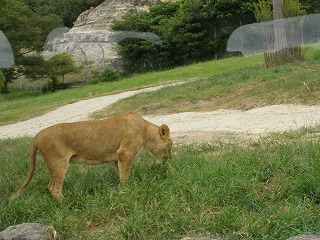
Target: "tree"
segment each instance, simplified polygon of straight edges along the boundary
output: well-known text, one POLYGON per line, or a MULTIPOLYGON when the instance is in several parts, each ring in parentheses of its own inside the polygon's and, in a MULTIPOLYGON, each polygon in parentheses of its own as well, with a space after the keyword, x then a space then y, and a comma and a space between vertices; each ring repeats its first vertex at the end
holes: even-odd
POLYGON ((259 0, 259 2, 254 4, 255 10, 255 16, 258 21, 267 21, 272 15, 274 20, 273 25, 273 33, 274 34, 270 33, 270 29, 267 25, 263 30, 263 37, 265 46, 266 44, 266 49, 270 49, 271 44, 275 51, 269 51, 264 54, 266 66, 271 67, 281 64, 297 60, 301 60, 304 58, 303 53, 300 46, 300 42, 301 31, 295 22, 291 23, 292 22, 286 23, 285 17, 293 17, 306 14, 306 11, 302 9, 301 5, 299 0, 272 0, 272 4, 269 0, 259 0), (271 3, 273 8, 271 9, 271 3))
POLYGON ((63 25, 68 27, 72 27, 78 16, 83 12, 91 7, 95 7, 106 0, 74 0, 70 1, 60 0, 20 0, 30 7, 35 13, 41 16, 47 16, 51 14, 58 15, 63 21, 63 25))
POLYGON ((27 56, 40 52, 43 50, 45 39, 51 30, 62 25, 61 19, 57 16, 52 15, 44 17, 41 17, 33 12, 27 5, 20 1, 16 0, 0 0, 2 5, 0 9, 0 29, 6 36, 11 44, 14 55, 16 67, 13 69, 4 69, 3 72, 5 76, 5 89, 2 91, 7 91, 7 87, 10 82, 23 73, 25 65, 27 61, 27 56))
POLYGON ((283 13, 285 18, 287 18, 299 16, 306 15, 307 13, 307 12, 303 7, 299 0, 283 0, 283 13))
POLYGON ((10 5, 6 5, 6 8, 0 9, 1 16, 0 23, 0 28, 5 34, 13 47, 14 52, 15 56, 19 58, 22 55, 33 52, 39 52, 43 50, 44 45, 47 35, 54 29, 62 26, 62 22, 61 18, 56 15, 51 14, 47 16, 40 16, 34 13, 25 5, 21 3, 13 1, 10 5))
POLYGON ((5 84, 4 85, 5 81, 5 77, 2 71, 0 69, 0 93, 4 90, 5 84))
POLYGON ((272 10, 271 6, 270 1, 260 0, 257 1, 259 2, 253 3, 254 9, 254 14, 257 21, 257 22, 261 22, 268 21, 272 20, 272 10))
POLYGON ((54 55, 51 59, 47 61, 40 55, 34 55, 25 59, 24 65, 25 65, 23 74, 28 78, 35 80, 40 79, 42 84, 42 88, 45 90, 53 91, 59 88, 60 86, 58 78, 61 77, 63 85, 65 82, 65 74, 77 72, 81 69, 76 66, 75 62, 73 61, 72 56, 68 53, 59 53, 61 54, 54 55), (46 88, 43 83, 44 78, 49 78, 49 84, 46 88))
POLYGON ((173 65, 178 55, 172 55, 172 54, 168 31, 174 31, 171 24, 174 20, 177 14, 179 5, 178 3, 168 2, 151 7, 149 12, 138 12, 135 14, 125 14, 122 19, 114 21, 112 29, 116 31, 150 32, 157 34, 161 39, 163 43, 162 46, 160 46, 144 40, 127 38, 119 43, 119 52, 121 56, 123 69, 127 73, 142 72, 150 70, 157 70, 163 68, 167 68, 173 65))
POLYGON ((125 71, 130 72, 128 73, 171 68, 182 65, 224 57, 227 40, 232 31, 242 24, 253 22, 254 18, 253 14, 249 5, 240 0, 223 0, 218 1, 198 0, 183 0, 178 2, 162 2, 150 8, 150 12, 131 14, 127 14, 120 20, 114 22, 113 30, 120 31, 151 32, 157 34, 161 39, 163 44, 160 46, 145 41, 134 39, 126 39, 120 43, 119 52, 122 58, 125 71))
POLYGON ((2 69, 2 70, 4 77, 4 86, 1 90, 1 93, 7 93, 8 91, 8 85, 12 80, 17 78, 18 77, 17 70, 16 72, 15 68, 11 68, 7 69, 2 69))
POLYGON ((278 52, 284 49, 287 49, 288 47, 285 24, 283 10, 283 0, 272 0, 273 10, 274 27, 274 32, 275 36, 274 38, 275 44, 275 51, 278 52))
POLYGON ((23 73, 27 78, 31 78, 33 80, 41 79, 41 87, 43 90, 44 84, 44 78, 49 77, 49 76, 52 71, 52 67, 49 63, 49 62, 44 60, 44 58, 40 55, 32 55, 34 56, 25 57, 24 60, 24 69, 23 73))
POLYGON ((80 69, 81 68, 77 67, 72 57, 69 53, 63 52, 64 53, 57 54, 52 57, 49 61, 49 65, 51 66, 51 71, 49 74, 52 81, 55 81, 59 75, 60 76, 61 76, 63 85, 65 82, 65 75, 69 73, 74 73, 79 71, 80 69))
POLYGON ((314 13, 320 13, 320 1, 318 0, 301 0, 301 4, 303 9, 307 11, 307 13, 311 14, 314 13))

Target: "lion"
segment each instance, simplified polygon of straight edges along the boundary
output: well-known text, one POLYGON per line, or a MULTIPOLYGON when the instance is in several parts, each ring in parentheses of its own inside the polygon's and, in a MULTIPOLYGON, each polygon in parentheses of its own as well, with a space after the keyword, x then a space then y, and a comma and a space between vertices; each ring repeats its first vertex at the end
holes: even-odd
POLYGON ((138 152, 145 148, 155 155, 157 159, 156 163, 161 163, 164 156, 171 159, 171 150, 173 143, 171 139, 169 127, 165 124, 158 126, 143 119, 138 113, 132 112, 125 113, 125 114, 101 120, 93 120, 68 123, 62 123, 51 126, 40 131, 33 139, 30 148, 30 164, 28 176, 18 191, 12 198, 20 194, 28 185, 33 177, 36 165, 36 155, 38 148, 43 158, 50 173, 50 180, 48 189, 54 198, 63 199, 62 188, 65 177, 70 163, 81 163, 93 165, 103 164, 109 162, 114 162, 119 177, 121 182, 125 182, 129 179, 130 169, 134 159, 138 152))

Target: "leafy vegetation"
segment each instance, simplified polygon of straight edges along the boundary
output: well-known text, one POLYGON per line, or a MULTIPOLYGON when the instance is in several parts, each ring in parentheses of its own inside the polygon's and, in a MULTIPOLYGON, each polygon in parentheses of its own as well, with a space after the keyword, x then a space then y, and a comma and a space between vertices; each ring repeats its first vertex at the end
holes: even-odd
POLYGON ((24 3, 38 15, 43 16, 47 16, 53 14, 60 17, 63 21, 63 25, 68 27, 72 27, 78 16, 83 12, 91 7, 96 7, 105 0, 74 0, 70 1, 58 0, 17 0, 24 3))
POLYGON ((184 1, 160 3, 152 7, 149 12, 139 12, 135 14, 127 14, 120 20, 114 21, 113 30, 124 31, 147 32, 152 32, 158 35, 162 41, 162 45, 157 45, 144 40, 132 39, 126 39, 120 43, 120 52, 123 62, 123 67, 125 71, 129 73, 136 72, 144 72, 150 70, 166 69, 187 64, 218 58, 222 58, 225 54, 227 40, 232 31, 242 24, 250 23, 254 22, 253 13, 249 6, 249 2, 237 1, 222 1, 188 0, 184 1))
POLYGON ((110 82, 117 81, 119 80, 121 76, 120 72, 115 71, 110 69, 107 69, 101 72, 97 72, 99 71, 94 72, 93 82, 110 82))
POLYGON ((65 52, 63 53, 57 54, 51 58, 48 62, 49 67, 50 66, 48 75, 49 75, 53 84, 57 84, 58 80, 57 79, 58 76, 61 76, 63 85, 65 82, 65 75, 69 73, 74 73, 79 71, 80 69, 81 68, 77 67, 73 59, 72 58, 71 54, 65 52))
POLYGON ((15 192, 27 173, 29 138, 0 140, 1 149, 0 156, 2 167, 0 197, 0 231, 14 223, 31 222, 40 222, 53 226, 57 231, 61 239, 179 239, 185 236, 204 236, 221 237, 225 239, 280 239, 287 239, 292 236, 303 233, 316 233, 319 229, 320 171, 318 161, 320 157, 320 140, 315 134, 320 131, 318 128, 264 138, 257 141, 244 141, 239 139, 235 141, 219 140, 209 143, 175 146, 174 151, 174 158, 161 165, 155 165, 150 154, 144 152, 136 159, 129 182, 120 186, 112 165, 93 166, 71 165, 64 186, 65 199, 62 203, 52 199, 46 188, 49 177, 43 161, 39 158, 34 179, 22 195, 9 203, 6 199, 15 192))
MULTIPOLYGON (((126 72, 131 73, 143 72, 153 70, 165 69, 206 60, 222 58, 227 54, 225 50, 228 38, 233 31, 242 25, 259 21, 265 21, 273 19, 272 12, 271 1, 258 0, 254 1, 229 0, 225 1, 186 0, 182 1, 161 3, 152 7, 149 12, 139 12, 135 14, 127 14, 122 19, 114 21, 113 29, 121 31, 150 32, 157 34, 162 40, 162 44, 158 45, 144 40, 134 39, 126 39, 120 43, 119 52, 123 61, 123 67, 126 72)), ((286 0, 284 3, 284 9, 285 17, 291 17, 304 14, 311 11, 310 6, 316 4, 310 1, 286 0)))
MULTIPOLYGON (((289 62, 300 61, 304 59, 304 54, 298 40, 302 33, 300 27, 292 25, 288 31, 283 25, 282 27, 278 26, 273 39, 270 34, 266 26, 263 30, 263 37, 264 41, 263 43, 266 49, 272 49, 272 50, 264 53, 266 65, 268 67, 272 67, 280 65, 289 62), (294 41, 296 45, 288 46, 288 41, 294 41), (273 51, 273 44, 275 46, 273 51)), ((259 0, 259 2, 254 4, 255 10, 254 8, 255 16, 257 21, 267 21, 272 19, 276 20, 284 18, 297 17, 297 16, 306 15, 305 9, 303 9, 299 0, 292 0, 278 1, 278 3, 275 1, 272 2, 264 0, 259 0), (270 6, 273 5, 273 8, 270 6)))
MULTIPOLYGON (((4 0, 3 6, 0 9, 0 15, 2 16, 0 20, 0 29, 8 39, 12 47, 15 60, 16 68, 2 69, 5 76, 4 87, 1 92, 7 92, 7 86, 11 81, 24 74, 24 70, 23 66, 28 65, 28 56, 31 53, 38 53, 43 50, 45 39, 52 29, 56 28, 62 25, 62 21, 58 16, 52 15, 41 17, 37 15, 26 5, 19 1, 10 1, 4 0)), ((34 63, 34 58, 31 59, 31 64, 34 63)))
POLYGON ((33 71, 43 71, 39 69, 44 69, 45 62, 41 57, 39 53, 43 50, 46 37, 53 30, 64 25, 71 27, 73 23, 81 12, 93 6, 96 6, 102 2, 102 0, 75 0, 71 1, 47 0, 1 0, 0 15, 1 15, 0 24, 0 31, 2 31, 8 39, 11 44, 13 51, 15 60, 15 64, 14 68, 2 69, 5 77, 4 86, 0 89, 2 94, 8 92, 8 84, 22 75, 28 75, 30 72, 30 68, 33 71))
POLYGON ((2 71, 0 69, 0 92, 1 92, 5 85, 4 84, 5 81, 5 77, 2 71))

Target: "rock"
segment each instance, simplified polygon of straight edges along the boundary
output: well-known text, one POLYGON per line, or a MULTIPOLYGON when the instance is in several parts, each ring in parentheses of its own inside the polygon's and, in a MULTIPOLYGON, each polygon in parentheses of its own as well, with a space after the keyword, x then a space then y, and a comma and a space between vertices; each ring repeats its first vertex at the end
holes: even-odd
POLYGON ((24 223, 22 224, 8 227, 8 228, 1 232, 0 233, 0 240, 51 240, 55 240, 56 238, 56 233, 52 226, 47 226, 37 223, 24 223))
POLYGON ((219 240, 215 238, 203 237, 195 237, 197 238, 191 237, 187 237, 180 239, 183 240, 219 240))
POLYGON ((287 240, 320 240, 320 235, 297 235, 299 236, 292 237, 287 240))
MULTIPOLYGON (((297 235, 299 236, 292 237, 286 240, 320 240, 320 235, 297 235)), ((179 240, 218 240, 217 238, 201 237, 185 237, 181 239, 179 240)))
POLYGON ((109 29, 111 23, 114 19, 118 19, 122 17, 126 13, 132 13, 138 11, 147 11, 150 6, 155 4, 160 1, 141 1, 138 4, 137 1, 127 0, 109 0, 102 3, 96 8, 92 8, 80 14, 74 24, 74 27, 77 28, 81 27, 81 30, 94 30, 109 29))

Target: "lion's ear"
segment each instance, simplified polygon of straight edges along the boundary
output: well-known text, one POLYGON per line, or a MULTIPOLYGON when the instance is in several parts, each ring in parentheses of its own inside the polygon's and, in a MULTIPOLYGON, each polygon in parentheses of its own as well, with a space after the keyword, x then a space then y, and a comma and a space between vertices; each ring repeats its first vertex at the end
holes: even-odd
POLYGON ((166 138, 170 136, 170 131, 169 127, 165 124, 164 124, 160 126, 159 129, 160 136, 163 138, 166 138))

